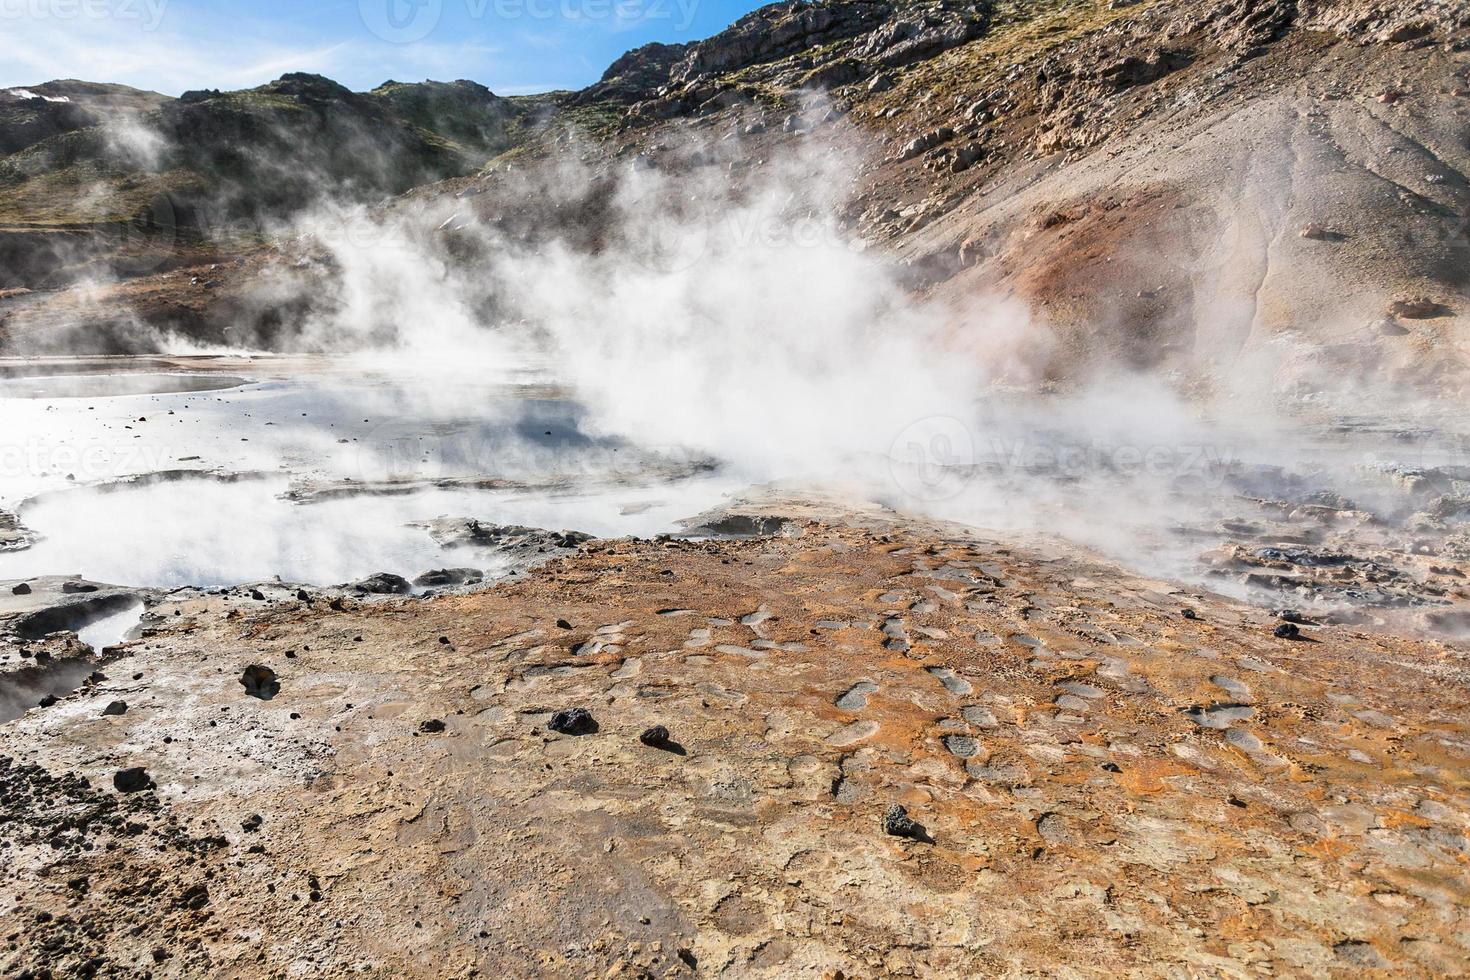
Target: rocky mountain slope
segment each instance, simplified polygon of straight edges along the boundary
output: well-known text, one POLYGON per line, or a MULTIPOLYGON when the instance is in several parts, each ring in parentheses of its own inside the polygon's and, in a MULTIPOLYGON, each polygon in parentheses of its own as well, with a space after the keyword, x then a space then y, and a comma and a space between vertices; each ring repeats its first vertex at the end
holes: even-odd
MULTIPOLYGON (((640 166, 694 178, 706 169, 745 166, 807 142, 839 142, 858 151, 842 219, 853 236, 900 259, 915 293, 953 304, 957 318, 975 301, 1014 300, 1028 308, 1048 351, 1044 373, 1066 378, 1099 361, 1181 369, 1206 388, 1225 383, 1308 391, 1325 375, 1410 392, 1466 391, 1470 298, 1470 36, 1464 6, 1432 0, 1397 6, 1353 0, 1247 3, 1214 0, 1021 0, 979 3, 786 2, 759 9, 714 38, 688 45, 652 45, 628 53, 588 90, 542 99, 544 114, 514 127, 475 127, 466 145, 502 152, 478 176, 418 188, 387 210, 398 215, 463 200, 460 219, 566 235, 587 249, 603 248, 601 199, 640 166), (587 187, 530 197, 515 175, 557 159, 576 159, 593 172, 587 187), (687 153, 690 140, 712 147, 740 144, 741 163, 722 152, 687 153)), ((335 302, 330 263, 305 277, 297 251, 231 247, 208 272, 168 272, 75 293, 18 296, 0 309, 0 329, 10 350, 147 348, 161 343, 152 326, 202 339, 290 344, 290 322, 335 302)), ((385 183, 345 173, 341 181, 380 189, 450 165, 440 146, 416 149, 385 183)), ((446 139, 460 131, 437 115, 446 139)))
POLYGON ((175 99, 113 86, 58 82, 0 93, 0 206, 0 288, 57 286, 79 277, 126 278, 192 257, 248 248, 271 235, 273 228, 319 200, 375 201, 425 183, 474 172, 490 156, 510 146, 523 119, 537 115, 536 100, 506 100, 474 82, 404 84, 390 81, 369 93, 355 93, 321 76, 290 74, 259 88, 239 92, 194 91, 175 99))

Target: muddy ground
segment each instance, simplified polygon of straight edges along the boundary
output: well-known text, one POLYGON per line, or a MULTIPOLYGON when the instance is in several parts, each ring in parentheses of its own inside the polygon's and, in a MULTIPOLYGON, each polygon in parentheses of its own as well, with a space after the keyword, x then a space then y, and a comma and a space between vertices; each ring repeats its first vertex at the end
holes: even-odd
POLYGON ((0 889, 0 966, 7 975, 748 976, 1448 976, 1470 971, 1470 655, 1453 641, 1403 638, 1352 625, 1302 625, 1290 640, 1270 612, 1134 576, 1053 542, 999 543, 958 527, 905 521, 873 507, 857 513, 786 509, 799 516, 778 535, 737 540, 602 540, 489 590, 427 599, 184 593, 153 608, 142 633, 75 693, 0 729, 0 844, 9 873, 0 889), (579 735, 550 731, 555 712, 582 707, 592 716, 579 735), (243 686, 249 666, 270 668, 275 684, 243 686))

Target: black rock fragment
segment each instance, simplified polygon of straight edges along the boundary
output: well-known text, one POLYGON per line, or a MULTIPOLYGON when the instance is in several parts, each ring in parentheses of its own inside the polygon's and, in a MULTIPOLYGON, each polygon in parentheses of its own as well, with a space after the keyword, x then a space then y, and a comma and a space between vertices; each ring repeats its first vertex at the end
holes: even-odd
POLYGON ((257 813, 251 815, 241 822, 241 826, 242 830, 248 833, 253 833, 259 830, 263 823, 263 817, 257 813))
POLYGON ((555 712, 549 721, 547 726, 549 730, 570 735, 580 735, 589 734, 598 730, 598 726, 588 710, 584 708, 578 707, 555 712))
POLYGON ((280 692, 280 684, 273 669, 260 665, 249 665, 243 672, 239 680, 244 687, 247 695, 264 700, 271 700, 280 692))
POLYGON ((652 747, 659 747, 669 742, 670 734, 667 728, 662 725, 655 725, 645 730, 640 734, 639 739, 642 744, 652 747))
POLYGON ((413 584, 422 587, 436 587, 457 586, 481 582, 484 574, 475 568, 444 568, 427 571, 414 579, 413 584))
POLYGON ((379 572, 353 584, 352 588, 363 594, 397 595, 407 594, 412 591, 412 585, 407 579, 393 573, 379 572))
POLYGON ((1299 639, 1301 635, 1300 629, 1295 623, 1285 622, 1275 627, 1273 631, 1273 635, 1278 638, 1285 639, 1299 639))
POLYGON ((103 716, 114 716, 126 714, 128 708, 127 702, 120 700, 114 700, 107 705, 102 712, 103 716))
POLYGON ((882 823, 884 832, 892 836, 901 837, 923 842, 932 842, 932 839, 924 827, 909 817, 906 808, 898 804, 894 804, 889 806, 884 815, 882 823))
POLYGON ((420 723, 419 731, 428 734, 437 734, 446 731, 446 725, 444 721, 439 719, 429 719, 420 723))
POLYGON ((31 594, 32 590, 29 584, 22 582, 11 589, 13 595, 27 595, 31 594))
POLYGON ((113 778, 113 785, 120 793, 131 793, 153 788, 154 784, 143 767, 132 767, 116 772, 113 778))

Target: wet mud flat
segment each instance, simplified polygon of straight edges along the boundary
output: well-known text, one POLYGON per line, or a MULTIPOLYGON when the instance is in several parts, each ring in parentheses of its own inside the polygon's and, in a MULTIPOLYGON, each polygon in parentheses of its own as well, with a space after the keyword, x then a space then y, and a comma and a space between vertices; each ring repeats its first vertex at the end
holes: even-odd
POLYGON ((967 976, 1028 972, 1443 976, 1470 970, 1470 652, 1453 640, 1397 635, 1360 624, 1303 625, 1289 638, 1268 610, 1130 573, 1055 542, 998 541, 954 525, 899 519, 881 509, 786 508, 779 533, 731 539, 591 540, 509 583, 430 599, 372 596, 306 602, 293 595, 193 594, 163 603, 99 681, 0 729, 7 808, 0 835, 11 873, 0 907, 6 973, 88 966, 96 975, 265 976, 308 970, 382 975, 967 976))

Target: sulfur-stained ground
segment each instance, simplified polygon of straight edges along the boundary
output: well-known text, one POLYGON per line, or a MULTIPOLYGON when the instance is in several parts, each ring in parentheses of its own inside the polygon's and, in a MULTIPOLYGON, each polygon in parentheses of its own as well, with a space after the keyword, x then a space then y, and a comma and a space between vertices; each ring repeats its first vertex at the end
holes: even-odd
POLYGON ((1470 659, 1465 648, 1338 627, 1302 626, 1303 640, 1277 639, 1268 613, 1138 578, 1051 545, 1005 546, 956 529, 865 517, 744 541, 602 541, 491 591, 433 599, 301 603, 289 589, 258 600, 186 592, 156 608, 149 632, 78 693, 1 729, 0 967, 6 975, 305 976, 1450 976, 1470 971, 1470 659), (238 676, 251 663, 271 667, 282 688, 270 701, 247 696, 238 676), (547 730, 553 711, 585 706, 599 730, 575 737, 547 730), (888 836, 882 816, 900 803, 933 842, 888 836), (113 774, 142 765, 156 788, 120 794, 113 774), (643 746, 639 733, 662 723, 676 745, 643 746))

